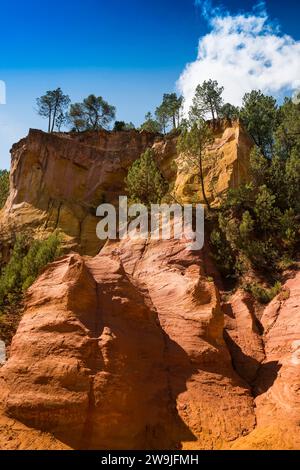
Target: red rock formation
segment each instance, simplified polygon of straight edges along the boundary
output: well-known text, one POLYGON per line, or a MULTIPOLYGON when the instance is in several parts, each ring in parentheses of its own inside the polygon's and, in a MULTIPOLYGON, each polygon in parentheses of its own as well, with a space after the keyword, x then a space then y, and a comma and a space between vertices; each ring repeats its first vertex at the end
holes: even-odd
POLYGON ((4 415, 0 414, 0 450, 49 450, 72 450, 71 448, 55 438, 52 434, 36 430, 28 427, 20 422, 10 418, 4 415))
POLYGON ((285 291, 274 299, 265 310, 260 321, 264 327, 265 359, 259 371, 255 385, 258 426, 264 426, 276 423, 286 426, 291 438, 293 434, 300 448, 300 435, 299 431, 300 421, 300 275, 298 271, 294 278, 288 280, 285 285, 285 291))
MULTIPOLYGON (((117 449, 166 448, 216 449, 221 448, 299 448, 299 296, 299 273, 286 282, 286 292, 278 296, 264 311, 259 322, 247 296, 238 291, 226 305, 226 344, 223 339, 224 319, 216 287, 207 275, 204 253, 186 251, 183 241, 124 241, 107 244, 96 258, 83 258, 76 254, 66 256, 49 266, 28 292, 26 311, 13 342, 9 360, 0 370, 1 409, 9 416, 28 426, 55 435, 54 446, 81 448, 117 449)), ((0 447, 7 448, 7 437, 12 431, 12 420, 7 420, 0 447)), ((15 444, 30 431, 20 425, 14 434, 15 444)), ((31 448, 49 440, 48 434, 36 434, 31 448)))
POLYGON ((181 242, 171 240, 162 243, 124 242, 107 246, 96 258, 83 260, 79 255, 70 255, 52 264, 29 290, 26 311, 12 344, 11 357, 1 371, 2 402, 6 413, 29 426, 52 433, 63 442, 75 448, 121 448, 125 449, 190 447, 207 449, 216 448, 251 431, 255 424, 253 401, 247 386, 232 369, 230 357, 223 339, 223 319, 217 291, 213 283, 206 280, 201 256, 187 251, 181 242))
POLYGON ((240 375, 246 378, 252 386, 257 422, 256 429, 245 438, 238 439, 232 448, 257 449, 300 449, 300 386, 300 272, 295 272, 293 278, 289 279, 284 286, 284 290, 264 309, 259 321, 247 295, 237 292, 227 305, 227 317, 226 321, 227 335, 227 342, 231 351, 234 366, 240 375))
POLYGON ((225 338, 232 356, 233 364, 239 375, 245 379, 250 384, 254 381, 261 364, 265 358, 264 345, 262 337, 262 327, 256 315, 255 308, 253 304, 253 300, 250 295, 239 289, 223 307, 225 314, 225 338))
POLYGON ((1 369, 1 376, 5 384, 2 388, 6 413, 33 427, 53 433, 64 442, 76 448, 134 448, 151 445, 152 433, 156 433, 162 443, 169 437, 159 429, 167 424, 166 413, 167 387, 163 362, 164 342, 163 333, 158 324, 157 316, 147 296, 129 281, 118 259, 114 257, 102 256, 86 263, 77 255, 71 255, 54 263, 31 288, 28 294, 27 309, 12 344, 10 361, 1 369))

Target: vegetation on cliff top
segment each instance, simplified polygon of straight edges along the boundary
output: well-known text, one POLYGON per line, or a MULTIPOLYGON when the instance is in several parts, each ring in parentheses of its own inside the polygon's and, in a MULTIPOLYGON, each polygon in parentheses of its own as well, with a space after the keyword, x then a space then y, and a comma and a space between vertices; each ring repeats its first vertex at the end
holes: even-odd
MULTIPOLYGON (((56 129, 59 133, 62 128, 69 128, 75 132, 81 132, 92 130, 108 129, 111 124, 115 119, 116 115, 116 108, 110 104, 101 96, 90 95, 81 102, 71 103, 70 96, 64 94, 60 87, 54 90, 49 90, 43 95, 36 100, 37 108, 37 113, 48 121, 48 132, 52 133, 56 129)), ((163 95, 162 103, 155 109, 155 117, 153 117, 151 112, 146 113, 145 120, 140 126, 140 130, 156 133, 167 133, 167 131, 178 128, 182 118, 182 111, 183 97, 177 97, 176 93, 167 93, 163 95)), ((114 128, 115 131, 122 131, 135 129, 134 124, 121 121, 115 121, 114 128)))
POLYGON ((70 123, 73 129, 77 131, 90 130, 97 130, 105 128, 114 120, 116 112, 116 108, 110 104, 101 97, 97 97, 93 94, 85 98, 82 103, 71 104, 70 110, 67 115, 67 119, 70 123))
POLYGON ((60 129, 66 120, 66 110, 70 102, 70 98, 62 92, 61 87, 56 89, 47 91, 45 95, 42 96, 36 100, 37 104, 37 111, 39 115, 48 120, 48 132, 53 132, 55 128, 60 129))

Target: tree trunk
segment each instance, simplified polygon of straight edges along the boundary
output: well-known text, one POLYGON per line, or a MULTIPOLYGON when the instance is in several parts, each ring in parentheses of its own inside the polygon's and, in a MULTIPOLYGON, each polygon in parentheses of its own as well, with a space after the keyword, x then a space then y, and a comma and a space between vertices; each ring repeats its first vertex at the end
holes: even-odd
POLYGON ((213 128, 215 128, 215 115, 214 110, 212 105, 211 109, 213 121, 213 128))
POLYGON ((203 198, 209 210, 210 210, 210 204, 207 198, 204 185, 203 167, 202 162, 202 153, 200 150, 199 155, 199 163, 200 169, 199 167, 200 172, 201 188, 202 188, 203 198))
POLYGON ((51 133, 53 133, 55 124, 56 117, 58 104, 56 102, 54 109, 53 116, 52 120, 51 133))
POLYGON ((93 124, 93 130, 97 130, 98 128, 99 115, 97 111, 95 109, 95 118, 93 124))
POLYGON ((213 123, 213 128, 215 128, 215 116, 214 107, 213 103, 211 99, 209 99, 209 104, 211 111, 213 123))

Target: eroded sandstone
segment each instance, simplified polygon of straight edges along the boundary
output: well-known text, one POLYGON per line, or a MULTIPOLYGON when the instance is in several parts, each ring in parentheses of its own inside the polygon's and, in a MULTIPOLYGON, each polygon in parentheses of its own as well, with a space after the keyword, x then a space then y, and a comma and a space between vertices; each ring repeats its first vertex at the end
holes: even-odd
POLYGON ((171 240, 162 245, 157 242, 125 242, 109 245, 95 258, 82 258, 74 253, 52 264, 29 290, 25 313, 13 341, 9 360, 1 370, 2 403, 6 414, 29 426, 52 433, 57 439, 74 448, 121 448, 125 449, 162 448, 219 448, 226 442, 232 441, 254 429, 255 421, 253 402, 248 385, 235 373, 223 337, 223 318, 218 293, 213 282, 206 280, 205 268, 201 254, 187 251, 183 242, 171 240))

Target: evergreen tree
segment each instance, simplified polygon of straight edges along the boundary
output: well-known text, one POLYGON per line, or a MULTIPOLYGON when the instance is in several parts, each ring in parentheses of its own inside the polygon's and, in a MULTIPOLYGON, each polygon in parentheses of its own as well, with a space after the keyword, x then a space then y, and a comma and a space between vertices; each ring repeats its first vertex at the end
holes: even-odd
POLYGON ((214 125, 215 127, 216 120, 220 115, 223 104, 222 94, 224 89, 223 87, 219 87, 218 82, 213 80, 207 80, 209 81, 204 81, 202 85, 199 84, 196 89, 189 115, 191 121, 202 119, 206 119, 207 116, 211 116, 214 125))
POLYGON ((85 115, 84 107, 83 107, 82 103, 73 103, 75 104, 71 104, 68 114, 68 121, 71 125, 72 126, 72 130, 79 132, 83 132, 83 131, 87 130, 87 123, 85 115))
POLYGON ((159 170, 155 161, 153 152, 151 149, 147 149, 141 156, 140 158, 133 163, 128 172, 127 178, 125 180, 127 192, 132 202, 139 202, 149 206, 152 204, 160 203, 168 188, 168 185, 159 170))
POLYGON ((75 103, 71 105, 68 115, 68 119, 73 128, 78 131, 91 130, 96 131, 94 130, 106 129, 115 117, 116 112, 116 108, 104 100, 101 96, 97 97, 93 94, 85 98, 82 103, 75 103))
POLYGON ((243 101, 243 105, 240 112, 240 116, 246 129, 253 139, 256 145, 258 146, 265 157, 270 157, 273 148, 274 140, 274 132, 278 124, 278 117, 276 101, 273 97, 264 95, 261 91, 254 90, 250 93, 245 94, 243 101))
POLYGON ((164 132, 169 123, 172 125, 173 129, 179 127, 181 115, 180 116, 181 107, 182 109, 183 97, 181 96, 177 97, 176 93, 170 93, 168 94, 164 94, 162 103, 156 110, 156 115, 158 119, 161 123, 164 130, 164 132))
POLYGON ((30 240, 26 234, 18 235, 8 263, 3 269, 0 276, 0 307, 12 305, 20 300, 24 291, 31 285, 39 274, 41 269, 60 255, 60 247, 61 241, 60 236, 56 233, 54 233, 45 240, 30 240))
POLYGON ((192 171, 199 177, 203 196, 203 198, 208 208, 210 208, 210 204, 206 195, 204 182, 203 165, 208 156, 208 147, 213 141, 213 134, 208 124, 202 119, 198 119, 198 121, 193 123, 191 126, 186 128, 182 131, 177 144, 178 151, 182 153, 184 160, 184 162, 189 171, 192 171))
POLYGON ((161 125, 158 121, 154 119, 151 112, 147 112, 145 116, 145 121, 141 126, 141 130, 153 133, 160 133, 162 130, 161 125))
POLYGON ((157 106, 155 113, 156 119, 159 124, 160 128, 165 135, 170 122, 170 116, 168 111, 164 103, 162 103, 158 108, 157 106))
POLYGON ((292 207, 300 216, 300 155, 296 149, 294 149, 291 154, 291 156, 287 160, 285 164, 285 176, 287 191, 287 201, 290 207, 292 207))
POLYGON ((275 133, 275 150, 278 155, 282 158, 286 159, 291 155, 292 151, 297 151, 300 155, 300 104, 297 105, 293 103, 291 99, 286 98, 283 104, 279 109, 278 115, 279 125, 275 133))
POLYGON ((124 121, 115 121, 113 130, 116 131, 125 131, 134 130, 135 128, 134 124, 131 122, 127 123, 124 121))
POLYGON ((53 132, 56 125, 61 124, 60 116, 64 115, 66 110, 70 103, 70 99, 68 95, 64 95, 60 87, 56 89, 51 91, 47 91, 46 94, 36 99, 37 103, 38 109, 37 111, 39 115, 47 119, 48 119, 48 132, 53 132))
POLYGON ((9 194, 9 172, 6 170, 0 170, 0 209, 3 207, 6 201, 9 194))
POLYGON ((234 106, 229 103, 226 103, 220 108, 219 115, 220 118, 226 119, 230 121, 236 120, 240 117, 239 116, 240 111, 238 107, 234 106))

